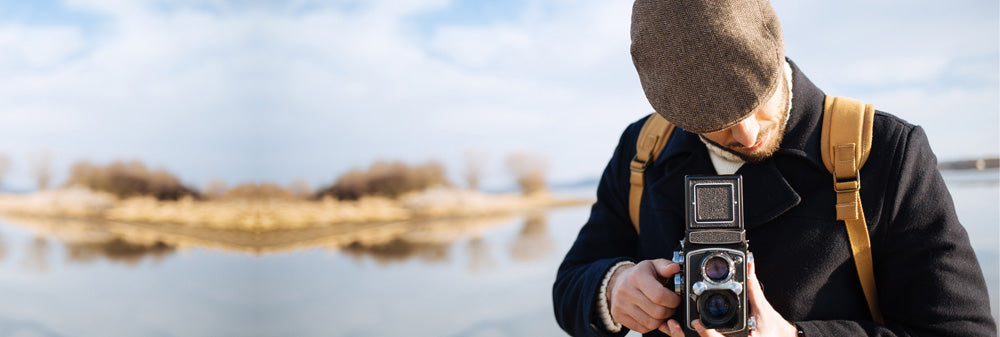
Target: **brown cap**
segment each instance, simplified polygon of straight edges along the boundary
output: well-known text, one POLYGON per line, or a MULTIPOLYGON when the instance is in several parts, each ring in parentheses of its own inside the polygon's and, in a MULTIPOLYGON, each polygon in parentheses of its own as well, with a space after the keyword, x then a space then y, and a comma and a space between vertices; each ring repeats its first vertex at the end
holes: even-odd
POLYGON ((636 0, 633 7, 631 34, 631 54, 644 91, 652 107, 668 121, 689 131, 699 133, 718 131, 729 127, 750 115, 766 102, 779 86, 783 76, 784 50, 781 26, 768 0, 665 0, 636 0))

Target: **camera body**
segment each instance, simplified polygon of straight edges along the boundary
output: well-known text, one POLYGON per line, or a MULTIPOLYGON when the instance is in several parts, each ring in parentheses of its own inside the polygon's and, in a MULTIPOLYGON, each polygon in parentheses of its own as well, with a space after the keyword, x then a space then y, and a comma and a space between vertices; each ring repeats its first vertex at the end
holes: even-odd
POLYGON ((719 176, 685 176, 686 225, 685 234, 679 250, 674 253, 673 261, 681 266, 681 272, 674 276, 674 289, 682 299, 683 315, 688 329, 694 330, 690 323, 698 318, 706 328, 714 329, 729 336, 744 336, 748 333, 747 324, 749 312, 746 287, 748 245, 743 224, 742 197, 742 178, 738 175, 719 176))

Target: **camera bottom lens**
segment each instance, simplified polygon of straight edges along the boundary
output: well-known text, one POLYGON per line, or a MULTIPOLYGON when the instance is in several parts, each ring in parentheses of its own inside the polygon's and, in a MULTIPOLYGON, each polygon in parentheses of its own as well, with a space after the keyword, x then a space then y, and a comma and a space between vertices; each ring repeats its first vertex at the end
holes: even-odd
POLYGON ((734 327, 736 314, 740 309, 740 305, 736 296, 732 291, 713 291, 704 293, 699 299, 698 304, 701 319, 705 328, 725 328, 734 327))

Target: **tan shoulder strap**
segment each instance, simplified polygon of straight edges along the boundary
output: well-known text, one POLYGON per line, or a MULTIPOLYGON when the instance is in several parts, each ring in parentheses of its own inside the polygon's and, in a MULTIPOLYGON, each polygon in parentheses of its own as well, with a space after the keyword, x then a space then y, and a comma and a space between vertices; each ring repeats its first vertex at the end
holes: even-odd
POLYGON ((833 176, 834 189, 836 193, 836 210, 837 220, 844 220, 851 246, 853 257, 864 293, 874 320, 880 323, 884 323, 877 300, 877 291, 873 271, 871 244, 859 194, 860 186, 860 169, 867 159, 871 146, 874 111, 873 105, 844 97, 826 96, 821 139, 821 151, 824 164, 833 176))
POLYGON ((636 145, 636 154, 630 164, 630 169, 631 173, 630 177, 629 208, 629 216, 637 234, 639 233, 639 212, 645 181, 644 173, 647 167, 655 161, 659 154, 665 146, 674 128, 674 126, 661 117, 659 114, 654 112, 647 119, 640 132, 636 145))

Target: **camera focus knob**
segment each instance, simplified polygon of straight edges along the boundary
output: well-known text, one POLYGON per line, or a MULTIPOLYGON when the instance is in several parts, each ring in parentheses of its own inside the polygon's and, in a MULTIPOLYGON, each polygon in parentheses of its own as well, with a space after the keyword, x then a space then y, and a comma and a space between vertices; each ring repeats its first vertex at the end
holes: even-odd
POLYGON ((680 273, 674 275, 674 292, 683 297, 684 288, 684 284, 683 279, 680 273))
POLYGON ((684 288, 684 284, 682 276, 684 272, 684 256, 682 251, 675 251, 672 258, 672 262, 679 265, 681 269, 678 273, 674 275, 674 290, 678 295, 683 296, 684 288))

